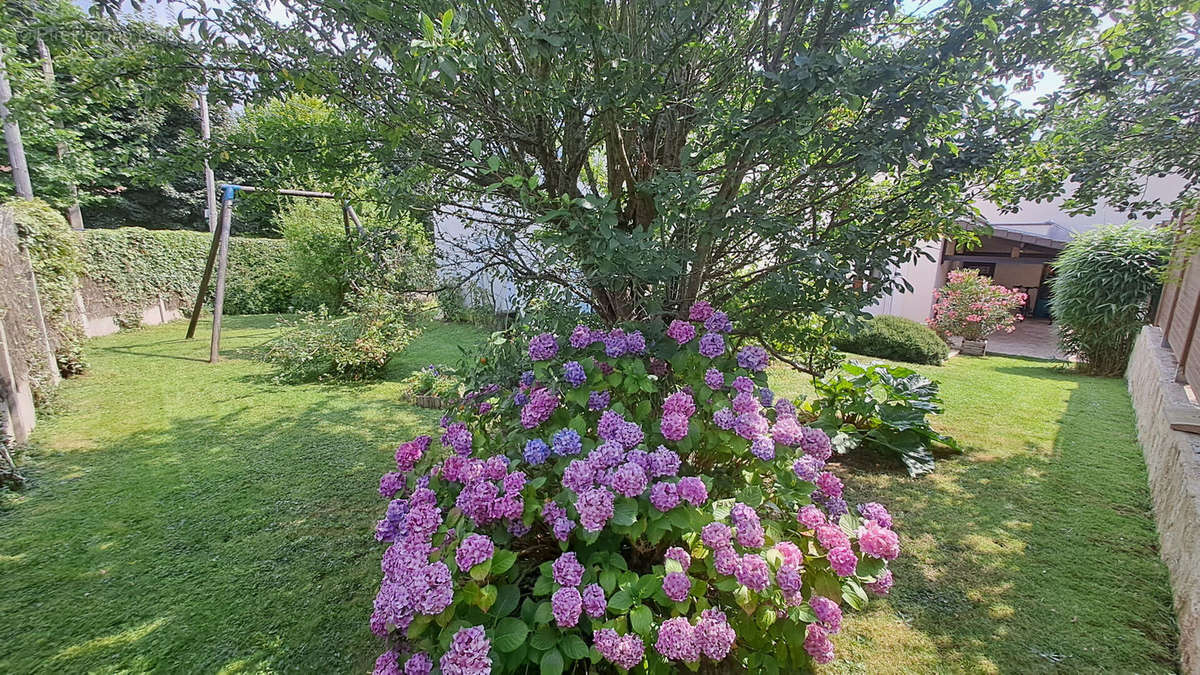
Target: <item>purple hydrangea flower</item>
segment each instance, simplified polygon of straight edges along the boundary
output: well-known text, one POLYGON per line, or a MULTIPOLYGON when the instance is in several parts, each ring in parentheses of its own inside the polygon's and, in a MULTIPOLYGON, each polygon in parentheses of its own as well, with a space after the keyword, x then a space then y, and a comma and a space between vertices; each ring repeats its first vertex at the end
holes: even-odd
POLYGON ((663 622, 660 626, 655 648, 662 656, 670 660, 689 662, 699 661, 700 650, 695 638, 694 628, 685 617, 674 617, 663 622))
POLYGON ((575 526, 575 522, 565 516, 554 520, 552 524, 552 530, 554 535, 557 540, 565 542, 569 537, 575 526))
POLYGON ((854 575, 857 564, 857 559, 853 551, 849 546, 831 549, 827 554, 827 558, 832 569, 839 577, 849 577, 854 575))
POLYGON ((820 595, 813 595, 809 601, 810 606, 817 619, 829 633, 836 633, 840 631, 842 619, 842 610, 836 602, 820 595))
POLYGON ((776 443, 789 447, 795 447, 800 443, 803 437, 802 427, 794 417, 785 415, 777 409, 777 419, 771 430, 771 434, 776 443))
POLYGON ((676 485, 672 483, 662 482, 657 482, 651 489, 650 501, 655 508, 662 512, 669 511, 678 505, 679 499, 676 485))
POLYGON ((824 462, 807 455, 805 455, 796 460, 793 464, 793 471, 799 480, 815 483, 820 473, 824 467, 824 462))
POLYGON ((398 656, 394 650, 389 650, 378 657, 373 671, 373 675, 399 675, 400 673, 398 662, 398 656))
POLYGON ((799 548, 794 542, 784 540, 776 543, 774 549, 779 553, 783 560, 782 564, 786 566, 790 566, 798 568, 802 566, 803 562, 803 555, 799 548))
POLYGON ((891 528, 893 524, 892 518, 890 514, 882 504, 875 502, 869 502, 859 505, 857 508, 858 513, 865 519, 874 521, 884 528, 891 528))
POLYGON ((577 388, 587 380, 587 376, 583 366, 577 361, 568 361, 563 366, 563 376, 565 381, 573 388, 577 388))
POLYGON ((603 337, 603 341, 605 348, 605 354, 612 358, 620 357, 628 352, 627 342, 625 333, 620 329, 614 329, 603 337))
POLYGON ((818 489, 827 497, 834 498, 843 496, 843 485, 840 479, 835 475, 829 472, 823 472, 817 477, 816 484, 818 489))
POLYGON ((756 386, 752 380, 748 377, 739 375, 740 376, 735 377, 731 386, 734 391, 743 394, 752 394, 756 386))
POLYGON ((588 455, 587 460, 595 469, 609 469, 618 466, 627 455, 620 443, 613 441, 609 441, 601 444, 588 455))
POLYGON ((541 388, 534 391, 531 395, 530 400, 521 410, 520 416, 522 425, 526 430, 535 428, 547 420, 553 413, 559 403, 557 395, 547 388, 541 388))
POLYGON ((728 654, 736 637, 736 632, 728 623, 724 613, 716 609, 706 609, 701 613, 701 617, 695 628, 695 639, 701 651, 706 657, 715 661, 722 661, 728 654))
POLYGON ((609 406, 611 401, 611 395, 609 391, 604 390, 590 392, 587 404, 588 409, 594 411, 606 410, 609 406))
POLYGON ((725 342, 723 336, 717 333, 709 333, 703 335, 700 340, 698 350, 701 355, 708 358, 715 358, 720 356, 724 353, 725 347, 725 342))
POLYGON ((847 502, 842 498, 829 498, 824 501, 824 505, 831 518, 838 518, 842 515, 848 514, 849 510, 847 502))
POLYGON ((894 582, 893 574, 891 570, 886 570, 873 582, 865 584, 866 588, 879 595, 887 595, 894 582))
POLYGON ((690 505, 697 506, 703 505, 708 500, 708 493, 707 488, 703 481, 698 477, 682 477, 677 486, 678 493, 681 499, 688 502, 690 505))
POLYGON ((681 460, 677 453, 662 446, 660 446, 649 456, 650 466, 650 472, 651 476, 656 478, 674 476, 678 473, 681 464, 681 460))
POLYGON ((714 566, 717 572, 727 576, 736 574, 740 568, 741 562, 741 558, 731 545, 723 548, 716 549, 714 556, 714 566))
POLYGON ((714 315, 714 309, 711 304, 705 301, 697 301, 690 307, 688 319, 692 321, 705 321, 714 315))
POLYGON ((769 357, 765 349, 759 346, 749 345, 741 348, 737 354, 737 364, 741 367, 754 372, 760 372, 766 369, 769 364, 769 357))
POLYGON ((486 638, 483 625, 460 629, 453 637, 448 651, 439 659, 442 675, 486 675, 491 672, 492 662, 488 655, 490 650, 490 641, 486 638))
POLYGON ((834 647, 825 630, 819 624, 808 624, 804 645, 806 651, 816 664, 825 664, 831 662, 834 658, 834 647))
POLYGON ((772 407, 774 404, 775 396, 772 390, 766 387, 762 387, 759 391, 759 397, 761 404, 765 407, 772 407))
POLYGON ((795 405, 791 401, 786 398, 779 398, 775 404, 775 408, 778 414, 779 415, 785 417, 795 417, 796 413, 795 405))
POLYGON ((612 489, 625 497, 638 497, 646 490, 648 482, 645 470, 637 464, 628 461, 620 467, 613 475, 611 482, 612 489))
POLYGON ((550 333, 543 333, 534 337, 530 340, 528 352, 531 360, 535 361, 542 361, 552 359, 557 353, 559 348, 556 337, 550 333))
POLYGON ((663 403, 662 409, 664 413, 677 414, 689 417, 694 414, 696 407, 693 397, 687 392, 680 391, 667 396, 663 403))
POLYGON ((388 505, 385 517, 388 522, 395 523, 402 523, 407 512, 408 508, 408 504, 405 500, 399 499, 393 499, 388 505))
POLYGON ((690 323, 678 320, 673 320, 666 331, 666 335, 681 345, 685 344, 695 338, 696 331, 694 326, 690 323))
POLYGON ((613 494, 605 488, 593 488, 578 495, 575 506, 579 514, 580 523, 584 529, 590 532, 599 532, 613 516, 614 510, 613 494))
POLYGON ((562 486, 578 494, 594 486, 596 478, 595 473, 595 468, 589 461, 576 459, 571 461, 564 470, 562 478, 562 486))
POLYGON ((621 414, 612 410, 605 410, 601 416, 597 426, 597 434, 602 440, 609 441, 617 441, 623 427, 627 422, 621 414))
POLYGON ((741 392, 734 397, 732 401, 732 407, 735 413, 739 415, 754 413, 759 413, 762 407, 758 400, 750 392, 741 392))
POLYGON ((796 567, 788 566, 784 566, 779 568, 776 574, 776 582, 780 589, 786 593, 791 594, 800 591, 802 584, 802 579, 799 571, 796 567))
POLYGON ((689 418, 685 415, 674 413, 664 414, 660 422, 660 430, 664 438, 670 441, 679 441, 687 436, 689 428, 689 418))
POLYGON ((900 551, 898 537, 893 531, 872 520, 868 520, 857 532, 860 548, 863 554, 876 558, 890 561, 898 557, 900 551))
POLYGON ((826 524, 815 528, 816 536, 819 544, 827 550, 850 546, 850 541, 847 535, 838 525, 832 524, 826 524))
POLYGON ((416 600, 414 607, 422 614, 433 616, 441 613, 451 604, 453 596, 453 585, 450 571, 446 564, 440 561, 428 565, 423 572, 414 579, 413 590, 416 600))
POLYGON ((717 427, 724 430, 729 430, 734 428, 736 424, 736 416, 731 408, 722 408, 715 411, 713 415, 713 420, 717 427))
POLYGON ((560 555, 552 565, 552 570, 553 580, 561 586, 576 587, 581 583, 584 572, 584 566, 579 562, 575 553, 568 551, 560 555))
POLYGON ((765 461, 772 461, 775 457, 775 444, 772 438, 766 435, 754 437, 751 443, 750 449, 752 454, 759 459, 765 461))
POLYGON ((662 587, 665 595, 674 602, 681 602, 687 598, 689 594, 691 586, 691 581, 685 573, 681 572, 673 572, 665 575, 663 580, 662 587))
POLYGON ((587 326, 580 324, 575 327, 569 337, 568 341, 572 348, 577 349, 584 349, 592 343, 592 332, 587 326))
POLYGON ((728 334, 732 329, 732 323, 724 312, 719 311, 715 311, 712 316, 705 320, 704 326, 708 330, 714 332, 728 334))
POLYGON ((396 472, 389 472, 381 477, 379 492, 382 497, 390 499, 398 492, 404 489, 407 482, 403 474, 396 472))
POLYGON ((806 454, 822 461, 828 460, 832 454, 832 447, 828 435, 823 431, 819 429, 808 427, 803 427, 803 438, 800 444, 801 448, 806 454))
POLYGON ((492 558, 494 554, 494 544, 488 536, 480 534, 470 534, 463 540, 456 552, 455 559, 459 569, 463 571, 469 570, 476 565, 492 558))
POLYGON ((639 331, 636 330, 626 334, 625 341, 626 350, 630 353, 635 354, 643 354, 647 347, 644 335, 639 331))
POLYGON ((769 422, 765 417, 756 412, 742 414, 737 416, 735 424, 735 432, 744 439, 750 440, 757 436, 769 433, 769 422))
POLYGON ((404 675, 429 675, 433 667, 433 661, 430 655, 424 652, 419 652, 412 655, 406 662, 404 668, 404 675))
POLYGON ((580 454, 582 447, 582 440, 578 432, 570 428, 564 428, 556 432, 552 439, 552 445, 553 453, 558 456, 568 456, 580 454))
POLYGON ((431 437, 424 435, 412 440, 401 444, 397 449, 395 453, 395 459, 397 466, 397 470, 405 473, 412 470, 428 449, 431 443, 431 437))
POLYGON ((728 526, 720 522, 714 521, 704 526, 701 530, 701 539, 704 544, 710 548, 716 550, 722 549, 730 546, 732 539, 732 532, 728 526))
POLYGON ((612 629, 601 629, 594 632, 594 645, 598 652, 606 659, 626 670, 630 670, 641 664, 644 658, 644 644, 638 635, 631 633, 621 637, 612 629))
POLYGON ((606 612, 607 603, 603 588, 597 584, 590 584, 583 589, 581 596, 583 609, 591 618, 600 618, 604 616, 606 612))
POLYGON ((715 391, 719 391, 723 389, 725 385, 725 375, 718 368, 709 368, 705 373, 704 380, 706 385, 711 389, 715 391))
POLYGON ((554 592, 551 599, 552 611, 557 626, 561 628, 575 627, 578 623, 582 612, 582 598, 578 589, 572 586, 565 586, 554 592))
POLYGON ((550 448, 546 442, 541 439, 532 439, 526 443, 523 453, 524 459, 530 464, 535 466, 543 464, 547 460, 551 453, 550 448))
POLYGON ((690 554, 682 548, 678 547, 669 547, 664 556, 664 560, 673 560, 679 563, 685 571, 690 567, 691 561, 690 554))

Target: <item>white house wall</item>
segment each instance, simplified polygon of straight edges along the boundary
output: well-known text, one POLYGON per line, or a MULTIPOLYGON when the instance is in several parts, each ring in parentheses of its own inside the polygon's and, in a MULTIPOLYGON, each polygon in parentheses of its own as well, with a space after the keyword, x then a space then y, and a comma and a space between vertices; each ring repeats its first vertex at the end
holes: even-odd
POLYGON ((888 294, 865 310, 873 316, 888 315, 899 316, 923 323, 931 316, 933 290, 943 283, 945 277, 946 265, 940 263, 942 245, 940 241, 931 241, 921 244, 921 250, 931 258, 921 257, 916 260, 896 267, 894 275, 904 278, 913 287, 911 291, 888 294))
POLYGON ((434 225, 439 274, 443 280, 465 277, 474 274, 469 286, 463 289, 465 300, 475 306, 490 304, 496 313, 507 313, 515 310, 517 291, 515 284, 498 269, 481 270, 481 265, 478 261, 465 260, 453 243, 457 241, 484 241, 487 232, 480 226, 469 227, 456 215, 443 215, 436 219, 434 225))

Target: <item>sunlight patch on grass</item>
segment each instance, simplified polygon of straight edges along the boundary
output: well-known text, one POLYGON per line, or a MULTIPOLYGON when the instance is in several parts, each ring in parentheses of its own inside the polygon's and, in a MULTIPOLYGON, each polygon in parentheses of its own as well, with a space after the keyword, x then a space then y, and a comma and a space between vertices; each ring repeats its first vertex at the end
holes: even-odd
POLYGON ((72 659, 91 652, 107 650, 127 646, 143 639, 151 633, 162 627, 166 622, 166 618, 158 618, 127 629, 111 635, 95 638, 84 643, 66 648, 55 655, 52 660, 72 659))

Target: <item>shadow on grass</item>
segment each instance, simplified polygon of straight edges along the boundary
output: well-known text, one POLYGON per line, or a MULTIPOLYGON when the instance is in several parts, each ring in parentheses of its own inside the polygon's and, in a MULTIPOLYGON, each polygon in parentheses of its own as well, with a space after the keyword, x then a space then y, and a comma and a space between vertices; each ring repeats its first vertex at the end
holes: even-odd
POLYGON ((255 671, 363 672, 379 650, 367 626, 381 551, 371 534, 383 505, 376 491, 378 476, 390 468, 392 444, 433 424, 426 414, 381 400, 353 401, 332 392, 304 405, 265 411, 252 401, 217 415, 179 418, 123 436, 87 453, 85 468, 74 465, 82 459, 66 454, 51 458, 41 472, 41 487, 0 522, 0 574, 6 582, 0 605, 1 672, 60 672, 133 671, 214 672, 231 663, 255 671))
POLYGON ((889 480, 879 494, 866 495, 887 502, 897 515, 909 549, 896 563, 897 583, 889 603, 907 623, 933 640, 941 657, 972 669, 1022 672, 1123 670, 1171 672, 1176 668, 1176 633, 1166 572, 1159 559, 1145 472, 1134 434, 1132 413, 1121 381, 1054 372, 1044 366, 1037 368, 1000 366, 996 371, 1021 377, 1074 381, 1051 449, 1032 443, 1002 459, 967 458, 939 464, 935 475, 917 480, 889 480))

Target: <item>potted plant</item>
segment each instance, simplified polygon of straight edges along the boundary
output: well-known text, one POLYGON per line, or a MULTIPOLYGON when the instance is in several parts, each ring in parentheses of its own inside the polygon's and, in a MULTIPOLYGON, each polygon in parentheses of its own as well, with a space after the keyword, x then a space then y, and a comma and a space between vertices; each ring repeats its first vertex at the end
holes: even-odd
POLYGON ((1017 321, 1024 318, 1016 311, 1025 304, 1027 295, 1023 292, 992 283, 990 279, 980 276, 978 270, 967 269, 949 271, 946 285, 934 291, 933 317, 929 321, 929 325, 945 338, 959 337, 962 341, 960 348, 962 354, 983 356, 986 352, 987 337, 1000 330, 1012 332, 1017 321))
POLYGON ((430 364, 411 374, 401 382, 401 391, 404 399, 420 407, 435 409, 449 408, 458 399, 461 382, 454 369, 444 365, 430 364))

